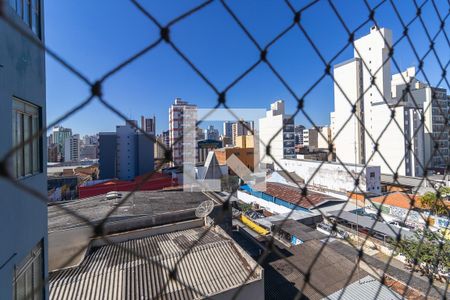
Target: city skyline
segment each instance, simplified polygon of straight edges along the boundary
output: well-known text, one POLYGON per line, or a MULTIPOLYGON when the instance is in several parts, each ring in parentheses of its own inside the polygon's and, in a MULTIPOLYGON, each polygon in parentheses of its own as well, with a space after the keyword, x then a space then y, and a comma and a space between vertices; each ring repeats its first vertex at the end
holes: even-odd
MULTIPOLYGON (((45 7, 46 23, 46 44, 93 81, 113 65, 137 52, 159 34, 135 8, 126 4, 119 4, 98 7, 98 3, 81 2, 77 4, 49 2, 45 7), (98 12, 118 17, 102 22, 95 22, 100 16, 98 12), (89 51, 74 50, 76 45, 89 45, 89 51), (119 34, 111 34, 109 30, 111 26, 119 28, 119 34), (103 37, 100 44, 96 39, 99 34, 103 37), (131 21, 123 22, 119 16, 131 21), (116 48, 119 43, 125 47, 116 48), (77 22, 82 17, 85 22, 77 22), (119 24, 110 23, 113 19, 119 24), (111 46, 115 51, 108 51, 111 46)), ((217 103, 217 97, 212 90, 193 73, 189 66, 164 45, 160 45, 151 53, 144 55, 139 63, 128 65, 122 73, 114 76, 103 86, 104 97, 128 117, 137 120, 143 111, 148 115, 156 115, 158 132, 168 129, 168 108, 176 96, 205 109, 217 103)), ((186 20, 179 29, 171 32, 171 36, 183 51, 218 88, 222 89, 258 59, 258 52, 237 27, 217 25, 227 23, 227 17, 217 2, 193 19, 186 20), (210 42, 222 45, 213 52, 204 50, 210 42), (211 23, 211 28, 201 27, 206 22, 211 23), (182 34, 189 33, 193 43, 182 34), (241 45, 237 50, 235 44, 241 45)), ((325 67, 300 31, 296 29, 291 31, 268 53, 268 57, 299 97, 323 74, 325 67)), ((227 94, 227 103, 230 107, 245 108, 266 108, 273 102, 282 98, 286 103, 286 111, 294 113, 297 105, 295 100, 266 66, 260 65, 246 78, 227 94)), ((88 88, 71 75, 49 56, 47 62, 47 99, 49 106, 47 117, 50 122, 85 98, 89 92, 88 88)), ((343 27, 326 3, 319 3, 301 20, 327 61, 345 45, 347 37, 343 27), (317 21, 314 12, 322 14, 321 26, 314 26, 317 21)), ((293 20, 288 9, 273 3, 259 8, 259 14, 251 14, 256 2, 232 4, 242 15, 258 42, 264 45, 273 38, 293 20)), ((62 122, 63 126, 72 128, 82 135, 111 130, 120 120, 97 102, 93 102, 84 110, 62 122)), ((305 109, 317 125, 329 124, 329 114, 333 109, 333 81, 326 76, 305 99, 305 109)), ((403 29, 388 3, 378 8, 377 20, 380 26, 392 29, 394 42, 401 37, 403 29)), ((188 3, 177 3, 171 10, 167 10, 167 3, 146 3, 145 7, 164 23, 179 11, 185 11, 195 5, 188 3)), ((367 8, 360 3, 352 6, 350 11, 348 4, 336 4, 338 9, 349 23, 351 29, 356 28, 368 14, 367 8)), ((396 47, 394 56, 401 69, 419 65, 408 43, 403 39, 396 47)), ((424 30, 417 23, 408 30, 419 56, 423 56, 428 49, 428 43, 417 42, 427 40, 424 30)), ((433 86, 437 84, 442 73, 435 58, 430 54, 424 61, 424 69, 433 86)), ((431 20, 427 25, 433 33, 440 24, 429 6, 422 11, 423 16, 431 20)), ((411 19, 415 12, 411 7, 401 2, 397 3, 405 21, 411 19)), ((332 63, 332 65, 352 58, 352 47, 347 47, 332 63)), ((434 45, 439 56, 445 51, 445 40, 439 38, 434 45)), ((355 34, 356 38, 366 35, 371 27, 367 25, 360 28, 355 34)), ((295 119, 295 123, 311 127, 300 113, 295 119)), ((420 72, 418 78, 424 80, 420 72)), ((392 73, 398 73, 393 67, 392 73)))

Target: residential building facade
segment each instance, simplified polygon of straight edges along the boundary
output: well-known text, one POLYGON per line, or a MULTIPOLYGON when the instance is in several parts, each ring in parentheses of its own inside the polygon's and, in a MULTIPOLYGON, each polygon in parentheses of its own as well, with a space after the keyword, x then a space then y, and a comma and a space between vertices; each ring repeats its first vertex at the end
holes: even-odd
POLYGON ((196 105, 190 104, 180 98, 176 98, 174 102, 169 109, 169 145, 172 149, 172 154, 173 164, 176 166, 183 164, 183 154, 184 150, 183 143, 183 129, 184 115, 187 110, 196 110, 196 105))
POLYGON ((149 134, 155 135, 156 133, 156 118, 154 115, 153 118, 146 118, 143 116, 141 116, 141 129, 145 132, 149 134))
MULTIPOLYGON (((427 89, 430 96, 426 96, 426 88, 415 80, 415 71, 412 67, 402 73, 391 76, 391 70, 389 54, 389 48, 392 44, 392 32, 388 29, 373 26, 367 35, 355 41, 354 58, 335 66, 334 71, 335 84, 334 88, 335 110, 333 115, 334 131, 340 131, 334 140, 338 160, 347 163, 379 165, 382 173, 392 173, 396 172, 400 175, 411 176, 422 176, 430 147, 430 139, 426 128, 433 129, 433 124, 423 125, 423 118, 429 122, 433 122, 433 117, 428 115, 434 113, 432 108, 428 114, 426 101, 441 102, 432 100, 432 88, 427 89), (406 92, 408 86, 411 92, 406 92)), ((444 131, 443 122, 441 115, 435 117, 442 122, 434 128, 440 132, 444 131)), ((449 146, 444 135, 442 142, 442 149, 449 146)), ((436 159, 437 165, 442 161, 436 159)))
MULTIPOLYGON (((2 1, 2 13, 16 26, 31 37, 28 37, 6 22, 0 21, 0 78, 0 121, 1 129, 0 157, 4 157, 12 149, 17 147, 16 151, 8 157, 6 170, 18 185, 23 185, 42 195, 47 195, 47 176, 45 166, 47 159, 47 146, 45 134, 33 139, 41 130, 46 128, 46 95, 45 54, 43 48, 36 45, 44 41, 43 32, 43 1, 24 1, 22 6, 18 7, 16 1, 2 1)), ((48 253, 47 214, 47 203, 20 188, 8 180, 0 176, 0 190, 2 194, 2 208, 0 212, 1 241, 0 252, 0 299, 48 299, 48 290, 46 286, 48 253)))
POLYGON ((102 179, 108 179, 117 178, 123 180, 131 180, 138 176, 143 175, 154 170, 154 142, 151 138, 140 132, 132 125, 133 121, 127 121, 125 125, 116 126, 116 132, 99 133, 99 166, 100 172, 99 177, 102 179))
POLYGON ((204 138, 207 140, 214 140, 219 141, 220 137, 219 132, 218 130, 213 127, 215 126, 210 125, 206 130, 205 128, 204 134, 204 138))
POLYGON ((231 138, 232 136, 232 126, 233 122, 229 121, 225 121, 223 124, 223 136, 225 136, 231 138))
POLYGON ((270 153, 273 158, 277 160, 284 158, 295 158, 295 138, 294 119, 285 114, 285 105, 283 100, 279 100, 271 104, 271 109, 266 112, 266 117, 259 119, 259 128, 260 132, 259 141, 259 149, 260 162, 268 164, 272 164, 273 160, 270 156, 266 155, 266 146, 270 144, 270 153))
POLYGON ((295 134, 295 145, 303 145, 304 141, 303 140, 303 131, 305 130, 305 126, 301 125, 296 125, 294 130, 295 134))
POLYGON ((80 160, 80 138, 79 134, 75 134, 70 137, 65 139, 64 144, 64 161, 67 162, 76 162, 80 160))
POLYGON ((235 145, 236 145, 236 140, 238 136, 241 136, 246 135, 250 133, 249 129, 253 129, 252 128, 251 122, 244 121, 240 121, 238 122, 232 123, 232 144, 235 145))
POLYGON ((64 162, 65 158, 64 156, 65 154, 65 141, 72 136, 72 130, 69 128, 65 128, 62 126, 56 126, 54 127, 53 127, 51 136, 52 138, 52 143, 58 145, 58 151, 61 156, 61 158, 64 162))

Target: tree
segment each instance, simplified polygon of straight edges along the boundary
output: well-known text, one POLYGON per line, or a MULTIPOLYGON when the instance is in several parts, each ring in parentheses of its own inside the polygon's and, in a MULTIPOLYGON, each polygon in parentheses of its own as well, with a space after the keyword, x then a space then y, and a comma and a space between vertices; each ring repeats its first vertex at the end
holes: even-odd
POLYGON ((446 204, 445 206, 444 200, 450 195, 450 187, 440 187, 437 193, 432 192, 428 192, 424 194, 421 198, 421 202, 422 206, 429 210, 434 214, 439 215, 444 215, 448 216, 449 214, 449 209, 446 204))
POLYGON ((448 273, 450 269, 450 241, 446 239, 438 233, 434 233, 428 230, 417 230, 414 236, 409 238, 400 240, 400 242, 391 241, 391 243, 397 246, 397 250, 406 257, 408 265, 417 269, 428 276, 438 276, 439 273, 448 273))

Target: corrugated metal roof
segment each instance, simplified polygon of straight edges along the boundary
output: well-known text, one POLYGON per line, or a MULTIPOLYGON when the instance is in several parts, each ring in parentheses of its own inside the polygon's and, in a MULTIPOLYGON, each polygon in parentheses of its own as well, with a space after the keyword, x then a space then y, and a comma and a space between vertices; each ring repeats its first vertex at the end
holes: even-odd
POLYGON ((342 289, 328 296, 326 299, 335 300, 344 300, 365 299, 369 300, 373 299, 382 300, 386 300, 403 299, 400 295, 390 289, 374 278, 368 275, 360 280, 356 281, 342 289))
POLYGON ((366 216, 359 216, 354 213, 349 212, 345 211, 337 211, 329 213, 332 215, 339 218, 366 228, 368 229, 372 229, 385 235, 394 238, 400 233, 404 237, 408 238, 413 236, 413 233, 404 229, 401 229, 392 225, 388 225, 388 224, 376 221, 366 216))
MULTIPOLYGON (((202 298, 206 295, 213 295, 241 285, 251 272, 251 267, 245 258, 240 255, 233 241, 217 233, 210 231, 196 244, 194 244, 204 232, 205 228, 198 228, 169 233, 121 243, 118 245, 137 254, 136 256, 114 245, 104 246, 92 251, 78 267, 59 271, 50 274, 50 299, 144 299, 155 298, 162 289, 169 276, 169 272, 188 249, 191 250, 177 266, 177 277, 184 285, 175 280, 170 281, 160 298, 167 299, 193 299, 202 298)), ((262 271, 256 271, 247 282, 251 282, 262 277, 262 271)))

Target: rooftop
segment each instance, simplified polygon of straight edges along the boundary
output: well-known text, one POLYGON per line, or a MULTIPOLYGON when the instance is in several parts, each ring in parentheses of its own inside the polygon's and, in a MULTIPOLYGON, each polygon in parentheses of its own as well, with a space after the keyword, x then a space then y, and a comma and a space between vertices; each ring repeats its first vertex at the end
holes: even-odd
POLYGON ((369 199, 371 200, 367 202, 370 203, 370 201, 383 204, 386 205, 394 206, 406 209, 418 208, 422 208, 420 197, 415 195, 402 193, 403 192, 395 192, 381 196, 372 198, 369 199), (414 201, 414 206, 410 206, 412 201, 414 201))
POLYGON ((331 295, 328 295, 328 299, 333 300, 337 300, 370 299, 387 300, 404 299, 399 294, 393 291, 379 281, 372 277, 368 275, 360 280, 354 282, 343 289, 336 292, 331 295))
POLYGON ((311 240, 319 240, 327 237, 327 236, 316 230, 310 227, 296 221, 287 219, 289 220, 283 221, 278 221, 273 223, 278 227, 282 225, 281 230, 291 235, 291 236, 295 236, 299 239, 303 241, 303 242, 311 240))
MULTIPOLYGON (((151 216, 153 221, 157 221, 157 216, 163 216, 164 214, 176 212, 185 216, 190 215, 195 218, 194 212, 200 203, 206 200, 214 200, 219 205, 218 200, 209 194, 198 192, 168 191, 139 191, 134 193, 123 203, 116 210, 109 218, 107 223, 126 219, 147 217, 151 216)), ((84 226, 86 225, 82 220, 60 208, 57 206, 62 206, 86 218, 94 224, 98 223, 128 195, 128 192, 121 192, 122 198, 107 200, 104 194, 80 200, 69 201, 66 203, 48 207, 48 224, 49 232, 84 226)))
POLYGON ((279 183, 269 182, 265 182, 266 190, 262 190, 262 185, 256 184, 253 189, 257 190, 260 189, 265 193, 293 204, 309 209, 313 209, 322 205, 328 202, 333 201, 342 202, 342 200, 323 194, 318 193, 314 192, 308 191, 307 196, 303 196, 301 189, 289 186, 279 183))
POLYGON ((84 299, 100 295, 105 299, 151 299, 159 297, 166 299, 195 299, 207 297, 238 287, 246 280, 248 284, 262 279, 263 272, 261 267, 256 267, 255 273, 251 273, 256 264, 232 239, 219 229, 214 227, 211 231, 202 227, 172 232, 123 242, 116 245, 107 245, 94 249, 87 255, 79 266, 51 273, 49 281, 50 299, 84 299), (178 261, 176 276, 176 280, 169 280, 169 273, 178 261))
POLYGON ((388 224, 376 221, 369 217, 365 216, 358 215, 350 212, 344 211, 336 211, 331 213, 332 216, 337 217, 339 216, 339 219, 341 219, 351 223, 356 224, 367 229, 371 229, 382 234, 389 237, 394 238, 399 234, 407 238, 413 236, 413 232, 398 228, 392 225, 388 225, 388 224))
MULTIPOLYGON (((316 240, 311 240, 298 245, 291 247, 290 250, 295 255, 269 263, 273 268, 287 280, 293 284, 298 291, 301 291, 304 296, 311 300, 322 299, 340 290, 346 286, 368 275, 365 271, 353 272, 355 268, 355 263, 333 250, 328 245, 316 240), (305 275, 311 266, 309 282, 305 282, 305 275)), ((283 289, 283 286, 272 286, 274 290, 279 289, 283 289)))

